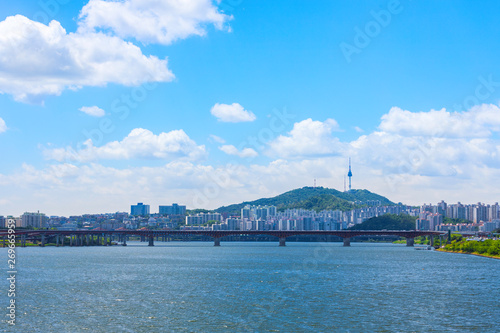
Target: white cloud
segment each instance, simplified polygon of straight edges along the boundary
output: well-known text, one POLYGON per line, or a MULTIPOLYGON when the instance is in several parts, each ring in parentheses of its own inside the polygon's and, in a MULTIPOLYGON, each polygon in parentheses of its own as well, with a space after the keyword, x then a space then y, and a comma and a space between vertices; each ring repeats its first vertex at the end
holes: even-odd
POLYGON ((52 21, 48 26, 31 20, 21 15, 8 17, 0 23, 0 92, 13 95, 16 100, 28 102, 41 102, 46 95, 59 95, 65 89, 78 89, 84 86, 104 86, 109 83, 115 83, 130 86, 139 85, 146 82, 165 82, 173 80, 174 76, 167 67, 167 59, 161 60, 154 56, 145 56, 138 47, 119 38, 100 33, 67 33, 58 21, 52 21))
POLYGON ((81 111, 87 114, 88 115, 95 117, 102 117, 105 115, 105 111, 102 109, 96 106, 86 107, 84 106, 79 109, 79 111, 81 111))
POLYGON ((206 155, 205 146, 196 144, 183 130, 175 130, 168 132, 164 132, 157 135, 148 130, 140 128, 136 128, 130 132, 128 136, 121 141, 116 141, 110 142, 100 147, 94 146, 92 140, 87 140, 84 144, 84 148, 76 150, 70 147, 65 148, 45 149, 44 154, 47 159, 52 159, 60 162, 69 161, 87 162, 91 161, 111 159, 117 160, 141 158, 152 159, 176 159, 197 160, 202 158, 206 155))
POLYGON ((7 127, 5 122, 1 117, 0 120, 0 133, 5 132, 7 129, 7 127))
POLYGON ((258 154, 254 149, 250 148, 245 148, 240 151, 234 146, 232 145, 224 145, 219 147, 219 149, 229 155, 231 155, 238 156, 242 158, 247 158, 256 157, 259 155, 258 154))
POLYGON ((176 40, 186 38, 192 35, 202 36, 206 34, 205 26, 212 25, 219 29, 223 29, 226 22, 233 18, 218 11, 212 0, 186 0, 182 1, 172 0, 157 1, 153 0, 128 0, 118 1, 90 0, 83 8, 80 14, 79 31, 92 31, 96 29, 111 30, 118 36, 124 38, 134 38, 139 41, 149 43, 169 44, 176 40))
POLYGON ((286 135, 281 135, 273 141, 269 143, 268 155, 289 158, 297 158, 310 156, 333 155, 337 155, 343 152, 344 146, 338 138, 332 136, 332 132, 340 130, 338 124, 334 119, 328 119, 324 122, 318 121, 314 121, 310 118, 294 124, 293 129, 286 135))
MULTIPOLYGON (((0 210, 7 214, 20 214, 25 211, 35 211, 42 206, 47 214, 72 214, 127 211, 132 203, 143 201, 156 208, 174 196, 179 203, 185 204, 190 208, 202 208, 213 209, 224 205, 273 196, 298 187, 309 186, 315 177, 321 186, 342 189, 344 176, 347 170, 347 159, 342 156, 289 161, 280 159, 264 165, 227 165, 216 167, 184 161, 174 161, 162 166, 146 167, 113 168, 94 163, 79 166, 67 163, 51 165, 41 169, 26 165, 18 173, 7 175, 0 174, 0 191, 9 191, 9 202, 0 202, 0 210), (88 193, 85 206, 81 206, 81 193, 88 193)), ((380 169, 353 159, 353 187, 366 189, 386 196, 391 200, 417 205, 426 202, 437 202, 443 199, 449 202, 475 203, 479 201, 493 203, 500 194, 496 180, 500 179, 500 168, 473 167, 470 178, 436 177, 422 175, 386 174, 380 169)))
POLYGON ((363 129, 357 126, 354 127, 354 128, 356 132, 361 133, 365 132, 364 131, 363 129))
POLYGON ((245 110, 239 103, 227 104, 222 104, 216 103, 211 109, 211 114, 215 116, 219 121, 224 122, 231 122, 235 123, 240 122, 250 122, 255 120, 256 116, 250 111, 245 110))
POLYGON ((215 142, 223 144, 226 142, 224 139, 218 136, 212 134, 212 135, 209 136, 209 140, 215 142))
MULTIPOLYGON (((156 135, 138 128, 136 135, 130 135, 122 141, 109 143, 101 147, 87 147, 76 161, 110 158, 152 158, 170 156, 177 158, 163 166, 116 168, 108 167, 95 163, 79 165, 58 162, 41 169, 26 165, 18 173, 0 176, 0 191, 9 191, 8 201, 0 202, 0 210, 8 214, 16 214, 44 207, 48 214, 73 214, 127 210, 130 204, 143 200, 153 206, 165 203, 166 198, 172 197, 191 208, 215 208, 222 205, 273 196, 294 188, 311 185, 315 178, 319 185, 341 189, 348 166, 348 156, 352 157, 353 188, 364 188, 383 195, 394 201, 415 205, 443 200, 450 202, 474 203, 479 201, 493 204, 500 196, 500 139, 495 135, 484 137, 437 137, 378 131, 363 135, 350 143, 333 138, 332 133, 339 126, 333 121, 317 122, 307 119, 295 124, 292 132, 273 142, 291 150, 288 155, 265 164, 230 164, 216 167, 198 162, 194 157, 206 154, 203 146, 197 145, 180 130, 156 135), (339 154, 318 154, 317 142, 340 145, 339 154), (156 143, 162 135, 174 132, 179 139, 164 140, 165 144, 156 143), (90 193, 84 212, 80 202, 81 193, 90 193), (309 145, 300 146, 300 139, 308 141, 309 145), (170 154, 163 147, 175 147, 170 154), (304 155, 309 150, 316 150, 316 154, 304 155), (193 151, 198 151, 193 158, 188 153, 193 151), (295 158, 299 153, 308 158, 295 158), (295 142, 299 147, 289 146, 295 142)), ((58 152, 53 150, 46 152, 58 161, 71 161, 64 155, 71 152, 63 149, 58 152)), ((227 151, 243 153, 230 145, 227 151)), ((334 152, 338 150, 322 147, 323 151, 334 152)), ((490 113, 481 111, 482 118, 490 113)))
POLYGON ((473 107, 469 110, 464 112, 449 112, 444 109, 438 110, 432 110, 428 112, 412 112, 395 107, 391 108, 388 114, 382 115, 382 121, 379 127, 383 132, 397 133, 405 136, 420 135, 425 136, 448 137, 485 137, 490 136, 493 131, 500 132, 500 110, 498 106, 490 104, 485 104, 473 107))

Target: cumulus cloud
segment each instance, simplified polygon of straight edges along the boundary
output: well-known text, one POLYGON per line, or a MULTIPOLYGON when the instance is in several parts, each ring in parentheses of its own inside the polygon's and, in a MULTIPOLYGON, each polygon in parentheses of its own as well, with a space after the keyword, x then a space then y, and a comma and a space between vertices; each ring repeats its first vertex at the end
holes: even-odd
POLYGON ((239 103, 227 104, 222 104, 216 103, 211 109, 211 114, 217 118, 218 118, 218 121, 225 122, 230 122, 234 123, 241 122, 251 122, 255 120, 256 116, 250 111, 245 110, 239 103))
MULTIPOLYGON (((89 160, 94 161, 98 158, 150 158, 177 157, 163 166, 114 168, 95 163, 76 165, 64 155, 72 151, 64 150, 46 152, 59 162, 40 169, 26 165, 18 173, 0 176, 0 190, 9 191, 8 203, 0 201, 0 208, 11 214, 46 207, 48 213, 60 213, 62 209, 69 214, 83 213, 77 200, 83 192, 92 194, 86 206, 92 213, 125 210, 128 204, 143 200, 154 206, 164 203, 164 197, 173 197, 190 207, 212 209, 222 205, 276 195, 288 190, 312 184, 314 178, 323 186, 342 189, 348 166, 348 157, 352 157, 354 188, 364 188, 386 196, 392 200, 415 205, 443 200, 450 202, 495 202, 500 195, 498 184, 500 177, 500 141, 497 135, 482 137, 437 137, 377 130, 350 141, 340 141, 333 137, 333 131, 338 130, 336 122, 329 120, 322 122, 307 119, 295 124, 291 132, 272 143, 291 151, 265 164, 235 163, 216 167, 202 163, 190 156, 188 152, 199 151, 195 156, 205 156, 204 147, 197 145, 180 130, 156 135, 140 128, 121 141, 109 143, 100 147, 85 147, 81 156, 74 161, 89 160), (160 136, 175 132, 180 139, 163 140, 169 144, 150 143, 159 141, 160 136), (300 146, 302 141, 308 141, 309 145, 300 146), (322 143, 323 148, 319 150, 316 143, 322 143), (164 147, 174 147, 169 152, 164 147), (294 158, 300 154, 306 158, 294 158), (84 158, 86 152, 92 157, 84 158), (332 148, 336 143, 340 149, 332 148)), ((227 152, 243 153, 234 147, 228 145, 227 152)), ((491 113, 481 111, 481 118, 491 113)), ((495 132, 495 128, 490 126, 490 131, 495 132)))
POLYGON ((379 129, 385 132, 396 133, 406 136, 419 135, 425 136, 448 137, 486 137, 491 135, 494 131, 498 132, 500 129, 500 110, 498 106, 491 104, 485 104, 472 107, 470 110, 463 112, 449 112, 444 109, 438 110, 432 110, 428 112, 412 112, 395 107, 391 108, 388 114, 383 115, 379 129))
POLYGON ((344 146, 339 139, 333 136, 332 132, 339 130, 339 124, 333 119, 328 119, 324 122, 318 121, 314 121, 310 118, 299 122, 295 123, 292 130, 286 135, 281 135, 269 143, 269 148, 267 152, 268 156, 276 156, 286 158, 297 158, 310 156, 333 155, 337 155, 343 152, 344 146))
MULTIPOLYGON (((348 161, 341 156, 291 161, 280 159, 261 165, 225 165, 217 167, 186 161, 173 161, 161 166, 116 168, 94 163, 79 165, 68 163, 53 164, 40 169, 27 165, 14 174, 0 176, 0 190, 9 192, 9 202, 0 202, 0 209, 8 214, 18 214, 43 207, 47 214, 73 214, 126 211, 131 203, 141 200, 155 207, 165 203, 165 198, 175 197, 178 202, 185 204, 190 208, 200 208, 213 209, 223 205, 277 195, 292 189, 310 185, 315 177, 322 186, 342 189, 348 161), (89 193, 85 208, 81 204, 81 193, 89 193)), ((391 200, 417 205, 426 202, 437 202, 443 199, 450 202, 474 203, 479 201, 491 203, 500 193, 496 182, 490 180, 500 179, 500 169, 475 166, 469 178, 432 177, 423 175, 385 174, 371 165, 361 164, 359 160, 353 159, 353 184, 354 188, 364 188, 386 196, 391 200)))
POLYGON ((81 111, 87 114, 88 115, 95 117, 102 117, 105 115, 105 111, 102 109, 96 106, 86 107, 84 106, 79 109, 79 111, 81 111))
POLYGON ((41 102, 46 95, 59 95, 65 89, 78 89, 84 86, 104 86, 109 83, 115 83, 130 86, 139 85, 146 82, 165 82, 173 80, 174 76, 167 67, 167 59, 159 59, 154 56, 145 56, 138 47, 119 38, 101 33, 67 33, 58 21, 53 21, 46 25, 31 20, 21 15, 8 17, 0 23, 0 92, 13 95, 16 100, 28 102, 41 102))
POLYGON ((229 155, 231 155, 238 156, 242 158, 247 158, 256 157, 259 155, 258 154, 254 149, 250 148, 245 148, 240 151, 235 146, 231 145, 224 145, 219 147, 219 149, 229 155))
POLYGON ((209 136, 209 140, 213 142, 215 142, 223 144, 225 143, 225 140, 222 138, 218 136, 212 134, 212 135, 209 136))
POLYGON ((174 159, 197 160, 202 158, 206 155, 205 146, 196 144, 183 130, 175 130, 168 132, 164 132, 157 135, 148 130, 140 128, 136 128, 130 132, 128 136, 121 141, 113 141, 99 147, 94 146, 91 139, 84 142, 84 147, 76 150, 70 147, 65 148, 45 149, 44 154, 47 159, 52 159, 60 162, 67 161, 89 162, 99 160, 120 160, 140 158, 153 159, 174 159))
POLYGON ((365 132, 364 131, 363 129, 357 126, 354 127, 354 128, 356 132, 361 133, 365 132))
POLYGON ((155 1, 133 0, 116 1, 96 0, 90 0, 83 8, 80 14, 79 31, 110 30, 119 37, 126 38, 134 38, 139 41, 147 43, 171 44, 175 40, 187 38, 192 35, 202 36, 206 34, 205 26, 212 25, 219 30, 224 29, 225 23, 229 21, 232 17, 219 12, 212 0, 187 0, 182 1, 174 0, 155 1))
POLYGON ((5 122, 1 117, 0 120, 0 133, 5 132, 7 129, 7 127, 5 122))
POLYGON ((495 105, 482 104, 462 113, 450 113, 444 110, 425 112, 416 112, 404 111, 398 108, 393 108, 383 117, 378 131, 362 136, 349 143, 348 149, 349 153, 362 163, 380 171, 381 174, 398 176, 397 178, 414 176, 433 177, 472 178, 479 168, 500 170, 500 141, 493 134, 500 131, 500 109, 495 105))

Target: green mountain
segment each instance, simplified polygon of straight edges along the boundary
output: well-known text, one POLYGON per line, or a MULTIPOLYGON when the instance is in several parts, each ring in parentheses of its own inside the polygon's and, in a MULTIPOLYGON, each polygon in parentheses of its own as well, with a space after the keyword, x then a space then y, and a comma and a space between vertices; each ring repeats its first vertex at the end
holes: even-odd
POLYGON ((318 187, 303 187, 303 188, 292 190, 271 198, 265 198, 221 207, 215 210, 221 213, 226 212, 233 214, 239 214, 241 210, 245 205, 268 206, 272 205, 276 206, 278 210, 282 210, 296 208, 300 208, 317 211, 326 210, 334 210, 339 209, 344 211, 353 209, 361 206, 353 204, 354 201, 379 200, 384 205, 394 205, 394 203, 384 197, 366 190, 352 190, 348 192, 343 192, 333 189, 318 187))
POLYGON ((405 214, 398 215, 390 214, 384 214, 384 215, 368 219, 362 223, 355 225, 348 229, 353 230, 415 230, 415 222, 417 217, 410 216, 405 214))

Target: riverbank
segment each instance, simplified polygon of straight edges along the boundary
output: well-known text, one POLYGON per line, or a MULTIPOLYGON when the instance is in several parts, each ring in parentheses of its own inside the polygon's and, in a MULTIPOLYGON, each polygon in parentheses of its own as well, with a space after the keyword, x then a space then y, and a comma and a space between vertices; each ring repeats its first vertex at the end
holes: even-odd
POLYGON ((452 251, 441 248, 437 249, 434 249, 437 251, 450 253, 463 254, 473 255, 478 256, 495 259, 499 259, 500 261, 500 255, 498 256, 483 254, 481 254, 476 252, 470 253, 472 252, 456 251, 452 251))

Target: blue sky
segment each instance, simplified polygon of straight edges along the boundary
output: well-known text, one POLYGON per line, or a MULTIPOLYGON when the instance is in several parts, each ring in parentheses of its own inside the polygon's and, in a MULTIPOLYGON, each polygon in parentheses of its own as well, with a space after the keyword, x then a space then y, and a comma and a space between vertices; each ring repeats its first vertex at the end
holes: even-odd
POLYGON ((353 188, 365 188, 394 200, 417 205, 436 201, 493 203, 499 201, 500 161, 500 95, 499 40, 500 29, 496 19, 500 4, 493 1, 474 3, 466 1, 305 1, 187 0, 178 7, 174 1, 104 1, 32 0, 2 5, 0 11, 0 147, 3 156, 0 166, 0 216, 38 210, 54 215, 123 211, 137 201, 151 204, 153 213, 159 204, 177 203, 212 209, 222 205, 275 195, 291 189, 316 184, 342 190, 349 155, 353 161, 353 188))

